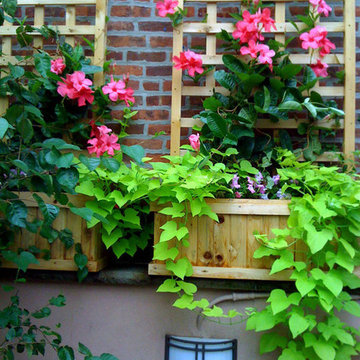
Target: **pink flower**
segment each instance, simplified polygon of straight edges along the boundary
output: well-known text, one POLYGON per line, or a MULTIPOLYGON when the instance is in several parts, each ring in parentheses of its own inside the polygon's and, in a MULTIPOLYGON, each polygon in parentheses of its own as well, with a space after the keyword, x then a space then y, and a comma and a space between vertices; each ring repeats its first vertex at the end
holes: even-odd
POLYGON ((241 198, 242 196, 242 194, 240 192, 236 191, 235 194, 236 199, 237 198, 241 198))
POLYGON ((88 140, 88 142, 91 146, 88 147, 89 154, 96 153, 96 156, 99 157, 103 155, 106 151, 110 155, 114 155, 114 150, 119 150, 121 145, 117 143, 118 137, 114 134, 109 134, 112 130, 103 125, 99 127, 94 132, 96 137, 92 139, 88 140))
POLYGON ((178 69, 188 70, 188 74, 193 77, 195 76, 195 72, 202 74, 204 70, 202 67, 202 59, 200 55, 195 53, 195 52, 188 50, 180 53, 180 57, 174 56, 173 59, 175 68, 178 69))
POLYGON ((320 14, 324 14, 324 16, 328 17, 330 12, 332 11, 332 8, 327 4, 325 0, 309 0, 309 1, 314 8, 315 10, 317 7, 317 12, 320 14))
POLYGON ((302 41, 302 48, 306 50, 310 47, 310 48, 315 49, 320 49, 320 56, 322 57, 330 53, 331 49, 335 49, 337 47, 331 41, 326 38, 327 34, 327 30, 323 27, 317 26, 309 31, 311 32, 301 34, 300 38, 302 41))
POLYGON ((62 74, 62 73, 66 67, 67 66, 63 63, 63 59, 61 58, 57 58, 59 59, 51 60, 51 67, 50 71, 58 75, 62 74))
POLYGON ((260 50, 259 48, 259 44, 254 42, 254 40, 250 40, 248 44, 248 47, 245 46, 241 47, 240 52, 243 55, 250 55, 250 57, 255 58, 257 58, 257 55, 260 50))
POLYGON ((191 147, 196 151, 199 151, 200 147, 200 141, 199 139, 200 135, 198 134, 193 134, 189 136, 189 139, 191 147))
POLYGON ((255 42, 259 40, 264 40, 264 37, 260 33, 258 24, 259 24, 261 17, 260 11, 255 14, 251 14, 246 10, 242 12, 243 20, 239 21, 235 24, 236 30, 232 34, 235 39, 239 39, 241 43, 248 43, 251 41, 255 42))
POLYGON ((164 2, 159 1, 158 3, 157 1, 156 7, 158 11, 158 15, 161 17, 165 17, 169 14, 173 14, 175 13, 175 9, 178 5, 178 1, 176 0, 164 0, 164 2))
POLYGON ((255 193, 254 186, 254 181, 250 179, 252 178, 248 177, 247 176, 248 185, 247 187, 250 192, 250 193, 254 194, 255 193))
POLYGON ((239 189, 240 187, 239 183, 238 185, 239 176, 236 174, 234 174, 232 181, 231 188, 234 189, 239 189))
POLYGON ((258 47, 260 53, 258 57, 258 63, 263 64, 268 64, 271 71, 273 70, 272 59, 273 56, 275 56, 275 52, 274 50, 270 50, 269 46, 262 44, 261 43, 258 47))
POLYGON ((129 105, 128 101, 134 102, 135 100, 133 96, 134 90, 130 88, 126 88, 126 83, 128 80, 128 78, 124 76, 124 81, 120 80, 116 81, 113 78, 113 76, 111 76, 111 81, 106 85, 102 87, 102 91, 106 96, 108 94, 111 101, 115 102, 119 100, 121 100, 125 101, 125 102, 128 107, 129 105))
POLYGON ((328 69, 328 64, 324 63, 319 59, 317 59, 317 63, 315 64, 310 65, 310 66, 318 78, 319 77, 326 77, 328 76, 327 67, 328 69))
MULTIPOLYGON (((275 20, 270 17, 271 13, 270 9, 268 8, 264 8, 262 14, 261 12, 261 17, 260 21, 263 25, 264 28, 268 33, 273 27, 276 31, 275 20)), ((260 8, 259 11, 260 13, 260 8)))
POLYGON ((70 75, 68 73, 65 80, 63 77, 61 81, 58 82, 58 87, 57 92, 63 97, 67 96, 71 99, 78 99, 78 106, 82 106, 86 105, 86 101, 91 104, 94 100, 94 96, 92 94, 94 91, 89 87, 92 85, 92 81, 86 78, 84 73, 80 71, 77 71, 70 75))
POLYGON ((260 0, 253 0, 253 4, 256 6, 259 4, 260 0))

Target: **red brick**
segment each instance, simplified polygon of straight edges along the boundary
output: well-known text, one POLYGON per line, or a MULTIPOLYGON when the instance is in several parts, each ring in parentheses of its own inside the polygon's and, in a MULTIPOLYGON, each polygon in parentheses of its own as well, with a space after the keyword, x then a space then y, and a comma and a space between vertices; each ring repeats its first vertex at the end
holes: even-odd
POLYGON ((108 31, 112 30, 119 31, 132 31, 134 30, 134 26, 133 23, 129 22, 117 21, 110 21, 109 23, 108 21, 107 27, 108 31))
POLYGON ((125 145, 130 146, 139 144, 145 148, 150 149, 154 149, 154 150, 163 148, 162 147, 163 141, 158 139, 140 140, 142 139, 131 139, 125 138, 122 143, 125 145))
POLYGON ((143 86, 146 91, 158 91, 159 89, 159 84, 154 82, 145 82, 144 81, 143 86))
POLYGON ((149 106, 158 106, 160 105, 159 96, 148 96, 146 99, 146 105, 149 106))
POLYGON ((121 75, 129 73, 130 75, 135 76, 139 76, 143 74, 143 70, 141 66, 131 65, 116 65, 115 70, 114 68, 115 74, 116 75, 121 75))
POLYGON ((163 47, 172 47, 173 39, 172 37, 151 37, 150 40, 150 44, 152 48, 163 47))
MULTIPOLYGON (((77 6, 76 9, 76 16, 83 16, 83 17, 87 16, 92 17, 96 16, 96 7, 94 6, 77 6)), ((45 16, 47 16, 46 13, 47 8, 45 6, 45 16)), ((58 16, 60 15, 55 15, 58 16)))
POLYGON ((150 52, 148 53, 144 52, 138 53, 140 52, 135 52, 129 51, 127 55, 127 60, 130 61, 137 61, 156 62, 162 62, 166 60, 166 53, 162 52, 150 52))
POLYGON ((160 66, 162 67, 155 66, 157 67, 152 66, 146 68, 146 75, 149 76, 170 76, 172 73, 172 67, 170 66, 160 66))
POLYGON ((145 47, 146 45, 145 37, 144 36, 140 37, 130 36, 108 36, 108 45, 112 47, 133 47, 131 46, 140 47, 145 47))
POLYGON ((172 32, 173 29, 172 26, 171 22, 150 22, 146 21, 148 22, 139 22, 138 24, 140 32, 141 31, 150 31, 152 32, 156 31, 167 32, 172 32))
POLYGON ((163 84, 163 91, 171 91, 172 89, 172 81, 164 81, 163 84))
POLYGON ((111 16, 122 17, 149 17, 151 13, 151 8, 135 6, 112 6, 110 13, 111 16))
POLYGON ((187 17, 194 17, 195 15, 195 9, 194 7, 186 6, 185 5, 185 9, 187 12, 187 17))
POLYGON ((165 110, 139 110, 137 117, 138 119, 147 120, 151 120, 155 121, 160 120, 168 120, 169 118, 169 111, 165 110))
POLYGON ((121 60, 123 59, 123 55, 122 52, 112 51, 108 53, 107 54, 106 59, 109 60, 121 60))
POLYGON ((290 11, 291 15, 295 16, 296 15, 305 15, 305 13, 306 7, 298 6, 290 6, 290 11))
MULTIPOLYGON (((171 134, 171 125, 166 124, 162 125, 158 124, 157 125, 153 124, 150 124, 148 128, 148 134, 150 135, 154 135, 159 132, 163 131, 166 133, 163 135, 167 135, 167 136, 171 134)), ((186 128, 182 128, 181 131, 181 136, 187 136, 188 132, 188 129, 186 128)))

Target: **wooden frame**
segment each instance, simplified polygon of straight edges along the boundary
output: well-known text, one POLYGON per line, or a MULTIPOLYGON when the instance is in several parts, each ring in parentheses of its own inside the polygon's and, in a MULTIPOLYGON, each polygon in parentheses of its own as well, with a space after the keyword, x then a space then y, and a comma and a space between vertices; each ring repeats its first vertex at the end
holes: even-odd
MULTIPOLYGON (((64 7, 66 12, 66 25, 54 26, 60 35, 65 36, 66 42, 73 46, 75 43, 75 37, 83 35, 93 35, 95 40, 95 45, 94 56, 90 57, 93 65, 103 66, 105 61, 106 41, 106 22, 107 0, 18 0, 18 6, 34 7, 34 27, 40 27, 45 24, 45 7, 53 5, 64 7), (94 5, 96 9, 94 25, 82 25, 76 24, 76 5, 94 5)), ((16 30, 17 26, 5 21, 4 25, 0 27, 0 40, 2 43, 2 50, 3 56, 0 57, 0 66, 4 68, 8 63, 15 64, 19 61, 12 54, 12 40, 16 34, 16 30)), ((4 113, 8 107, 8 97, 0 97, 0 115, 4 113)), ((104 81, 104 74, 101 72, 94 75, 94 84, 99 87, 104 81)), ((35 47, 42 48, 43 44, 43 40, 40 34, 33 33, 35 37, 34 42, 35 47)))
MULTIPOLYGON (((355 148, 355 103, 356 71, 355 64, 356 60, 355 53, 356 46, 355 29, 355 0, 344 0, 344 22, 320 22, 321 26, 325 27, 329 33, 340 32, 344 34, 344 53, 336 53, 325 56, 324 61, 330 64, 343 64, 345 71, 345 84, 341 87, 316 85, 316 91, 325 96, 339 96, 344 97, 344 105, 345 117, 339 128, 344 130, 343 153, 350 158, 355 148)), ((222 57, 216 53, 216 34, 223 29, 231 32, 234 28, 233 23, 217 23, 217 4, 226 3, 234 3, 236 0, 188 0, 189 3, 193 2, 206 3, 207 11, 207 23, 193 22, 182 24, 175 28, 173 34, 173 55, 178 56, 183 49, 184 35, 191 33, 200 33, 206 35, 206 53, 202 57, 204 65, 222 65, 222 57)), ((181 128, 192 128, 195 124, 201 127, 202 123, 191 118, 182 117, 181 105, 183 96, 210 96, 215 86, 215 81, 211 72, 206 78, 206 85, 202 87, 194 86, 183 86, 181 70, 173 68, 172 85, 171 137, 171 155, 180 155, 180 138, 181 128)), ((293 2, 289 0, 262 0, 266 2, 271 2, 275 4, 275 19, 278 30, 272 30, 277 40, 283 41, 287 33, 295 32, 294 26, 285 20, 286 3, 293 2)), ((258 119, 257 128, 268 129, 292 129, 297 128, 299 122, 294 119, 284 121, 274 124, 265 119, 258 119)), ((308 64, 310 60, 310 54, 291 54, 290 59, 297 64, 308 64)), ((325 153, 318 158, 319 161, 334 161, 334 153, 325 153)), ((335 124, 327 123, 320 126, 331 127, 335 124)), ((179 7, 183 7, 183 0, 179 0, 179 7)), ((227 92, 222 88, 215 88, 220 92, 227 92)), ((300 28, 304 24, 298 24, 300 28)), ((303 2, 308 0, 297 0, 303 2)))
MULTIPOLYGON (((99 225, 92 228, 87 228, 86 221, 79 216, 74 215, 67 206, 62 205, 56 202, 53 197, 48 197, 43 194, 38 194, 46 203, 53 204, 59 207, 60 211, 53 224, 54 229, 60 230, 67 228, 72 231, 73 235, 74 243, 80 243, 84 254, 88 257, 88 262, 87 266, 90 272, 96 272, 104 268, 107 262, 107 256, 105 247, 101 240, 100 227, 99 225)), ((33 245, 40 249, 50 250, 50 260, 45 260, 38 257, 39 265, 32 264, 29 268, 34 269, 51 270, 76 271, 77 267, 74 261, 75 250, 73 245, 71 249, 66 249, 63 243, 58 238, 54 243, 49 244, 48 240, 42 237, 37 233, 31 233, 26 230, 22 230, 23 232, 17 235, 14 243, 11 248, 15 252, 19 248, 26 249, 33 245)), ((19 192, 19 197, 27 206, 29 210, 28 216, 30 219, 41 218, 41 213, 37 203, 33 197, 31 192, 19 192)), ((83 195, 68 195, 70 202, 77 207, 84 207, 86 202, 91 199, 83 195)), ((16 268, 14 264, 5 261, 2 266, 6 268, 16 268)))
MULTIPOLYGON (((265 233, 271 236, 270 232, 271 228, 285 228, 289 212, 289 200, 231 199, 212 199, 207 202, 220 218, 218 223, 205 216, 199 217, 189 217, 187 224, 189 231, 189 247, 179 247, 179 258, 186 256, 190 261, 194 269, 193 277, 233 279, 268 280, 289 280, 289 270, 273 275, 269 275, 269 270, 271 266, 270 258, 262 259, 253 259, 253 253, 260 245, 254 237, 253 232, 258 230, 261 235, 265 233)), ((154 244, 158 243, 161 235, 161 227, 170 217, 158 213, 161 207, 152 204, 151 209, 155 214, 154 244)), ((153 261, 149 266, 148 271, 150 275, 171 275, 162 261, 153 261)), ((304 255, 301 251, 301 242, 293 246, 296 259, 301 260, 304 255)))

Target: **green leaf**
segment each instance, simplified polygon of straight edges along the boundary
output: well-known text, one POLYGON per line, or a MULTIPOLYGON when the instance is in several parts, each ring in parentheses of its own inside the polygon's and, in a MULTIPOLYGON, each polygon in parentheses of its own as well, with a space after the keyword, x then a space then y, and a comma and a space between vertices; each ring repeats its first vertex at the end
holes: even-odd
POLYGON ((244 171, 250 174, 257 175, 259 172, 259 170, 253 167, 249 161, 247 160, 241 160, 240 165, 241 172, 242 171, 244 171))
POLYGON ((65 169, 63 168, 59 169, 56 175, 56 178, 60 185, 62 185, 66 190, 70 189, 74 189, 79 179, 79 174, 78 172, 75 168, 71 167, 73 168, 65 169))
POLYGON ((45 52, 41 52, 33 55, 35 67, 36 69, 42 77, 47 78, 47 72, 50 71, 51 65, 51 59, 49 55, 45 52))
POLYGON ((26 227, 26 220, 28 212, 28 210, 26 206, 22 201, 16 200, 11 202, 10 203, 6 208, 6 212, 5 213, 6 217, 11 224, 19 227, 24 228, 26 227))
POLYGON ((9 127, 9 125, 8 121, 4 118, 0 117, 0 139, 4 138, 5 135, 9 127))
POLYGON ((341 279, 341 275, 335 270, 330 270, 323 281, 324 285, 337 297, 341 292, 343 288, 343 283, 341 279))
MULTIPOLYGON (((167 207, 159 211, 159 213, 166 215, 168 215, 174 218, 180 217, 181 218, 185 216, 184 208, 185 210, 185 208, 183 204, 176 203, 172 203, 172 205, 171 207, 167 207)), ((201 208, 200 209, 201 211, 201 208)))
POLYGON ((302 109, 302 107, 300 103, 296 101, 285 101, 287 102, 280 103, 278 107, 279 110, 299 111, 303 110, 302 109))
POLYGON ((187 294, 183 294, 180 298, 173 303, 173 306, 182 309, 184 309, 191 305, 191 304, 193 300, 193 296, 187 294))
POLYGON ((278 289, 274 289, 276 290, 272 290, 270 296, 267 301, 271 303, 271 308, 274 315, 275 315, 280 312, 285 310, 289 307, 290 303, 284 290, 278 289))
POLYGON ((70 207, 70 211, 76 215, 77 215, 81 217, 87 221, 89 222, 92 220, 93 212, 91 209, 85 207, 83 208, 70 207))
POLYGON ((117 160, 112 158, 102 157, 101 160, 101 164, 107 169, 113 172, 115 172, 120 169, 120 164, 117 160))
POLYGON ((223 87, 231 91, 235 88, 239 80, 233 74, 226 72, 223 70, 219 70, 214 73, 214 77, 217 82, 223 87))
POLYGON ((208 109, 209 110, 214 111, 216 112, 218 108, 222 106, 222 105, 221 101, 220 101, 213 96, 208 98, 207 98, 203 101, 203 105, 204 109, 208 109))
POLYGON ((224 65, 231 71, 235 73, 242 73, 247 71, 248 65, 243 62, 238 58, 233 55, 223 55, 222 58, 224 65))
POLYGON ((81 254, 77 253, 79 254, 75 254, 74 259, 75 264, 77 265, 80 270, 82 270, 87 264, 88 263, 88 259, 86 255, 85 254, 81 254))
POLYGON ((163 231, 160 236, 160 242, 163 242, 168 241, 174 238, 176 235, 178 229, 177 224, 175 221, 169 221, 160 227, 163 231))
POLYGON ((355 301, 349 301, 344 304, 344 310, 353 315, 357 317, 360 317, 360 305, 355 301))
POLYGON ((322 360, 334 360, 335 358, 336 352, 334 348, 328 343, 324 341, 320 340, 313 345, 313 347, 315 352, 319 357, 322 360))
POLYGON ((5 12, 9 15, 13 17, 14 17, 16 12, 17 6, 17 0, 4 0, 2 1, 2 5, 3 7, 5 12))
POLYGON ((279 259, 275 260, 273 264, 271 269, 270 274, 271 275, 284 270, 287 269, 291 268, 294 264, 294 255, 289 251, 285 250, 281 255, 279 259))
POLYGON ((91 351, 84 345, 83 344, 79 342, 78 345, 78 352, 83 355, 88 356, 90 356, 91 358, 92 354, 91 351))
POLYGON ((52 297, 49 301, 49 304, 57 307, 61 307, 66 305, 66 298, 62 295, 61 294, 56 297, 52 297))
POLYGON ((167 261, 166 264, 166 269, 170 271, 176 276, 182 279, 184 279, 185 275, 190 276, 191 276, 192 272, 192 267, 188 259, 186 258, 181 258, 175 262, 173 261, 167 261))
POLYGON ((292 334, 293 338, 295 338, 300 334, 307 330, 309 326, 309 323, 306 318, 297 313, 292 313, 292 314, 289 319, 289 328, 292 334))
POLYGON ((317 231, 314 226, 306 224, 304 226, 307 231, 307 235, 306 240, 312 254, 314 254, 321 250, 327 243, 329 241, 333 238, 333 234, 331 230, 327 229, 327 228, 320 231, 317 231))
POLYGON ((168 292, 172 293, 179 292, 181 289, 177 284, 176 280, 172 279, 166 279, 163 284, 162 283, 156 291, 159 292, 168 292))
POLYGON ((34 132, 33 127, 31 122, 27 117, 23 116, 22 116, 18 122, 17 121, 16 127, 20 134, 23 138, 24 142, 27 143, 31 140, 34 134, 34 132))
POLYGON ((223 138, 227 135, 227 125, 226 121, 223 117, 218 114, 214 112, 209 112, 207 116, 207 124, 211 131, 216 137, 223 138))
POLYGON ((43 307, 43 308, 36 312, 32 313, 32 316, 37 319, 41 319, 44 318, 49 317, 51 313, 51 309, 47 307, 43 307))
POLYGON ((168 247, 168 243, 166 242, 162 242, 164 243, 159 242, 158 244, 154 245, 154 254, 153 259, 163 261, 168 259, 175 260, 179 253, 179 251, 177 248, 173 247, 169 249, 168 247))
POLYGON ((52 223, 56 218, 59 213, 60 209, 56 206, 52 204, 47 204, 43 201, 41 197, 35 193, 34 192, 33 196, 37 203, 44 217, 45 222, 49 225, 53 224, 52 223))
POLYGON ((191 295, 192 295, 197 292, 197 288, 194 284, 182 281, 177 281, 177 284, 186 294, 191 295))
POLYGON ((274 332, 270 332, 272 333, 266 333, 261 336, 260 343, 260 352, 261 356, 262 354, 274 351, 275 349, 279 347, 283 349, 286 345, 288 341, 286 337, 280 335, 274 332))
POLYGON ((129 156, 132 159, 137 163, 140 164, 142 164, 142 160, 145 156, 145 152, 144 148, 140 145, 135 145, 131 146, 121 145, 121 149, 125 155, 129 156))
POLYGON ((101 353, 100 360, 119 360, 119 359, 111 354, 107 353, 103 353, 102 355, 101 353))
POLYGON ((123 230, 121 228, 117 228, 109 234, 103 232, 102 235, 102 240, 106 247, 108 249, 115 244, 118 240, 122 238, 123 234, 123 230))
POLYGON ((79 160, 87 167, 89 171, 92 171, 96 169, 100 164, 100 158, 94 157, 86 157, 85 155, 81 154, 79 156, 79 160))
POLYGON ((302 65, 292 64, 287 64, 279 69, 279 75, 284 79, 289 79, 293 77, 299 73, 302 69, 302 65))
POLYGON ((28 268, 30 264, 36 264, 40 263, 38 261, 33 254, 27 251, 23 251, 18 255, 12 251, 2 251, 2 255, 5 259, 14 263, 18 266, 19 269, 25 272, 28 268))

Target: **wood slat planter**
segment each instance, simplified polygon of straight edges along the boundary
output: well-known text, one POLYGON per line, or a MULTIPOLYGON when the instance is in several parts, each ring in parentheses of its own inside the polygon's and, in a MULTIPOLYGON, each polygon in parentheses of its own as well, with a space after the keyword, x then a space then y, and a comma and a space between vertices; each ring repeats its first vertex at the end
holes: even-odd
MULTIPOLYGON (((272 228, 285 228, 289 213, 288 200, 253 200, 231 199, 216 199, 207 201, 211 207, 219 216, 218 223, 205 216, 199 217, 189 217, 188 222, 190 247, 181 247, 179 257, 187 256, 194 268, 193 277, 232 279, 277 280, 289 280, 289 271, 269 276, 269 272, 272 262, 270 258, 258 259, 253 258, 254 251, 260 246, 252 233, 257 230, 261 234, 274 235, 270 233, 272 228)), ((171 217, 157 213, 161 208, 153 204, 151 209, 155 212, 154 244, 159 242, 161 231, 160 227, 171 217)), ((149 275, 172 275, 166 270, 164 262, 156 261, 149 265, 149 275)), ((302 252, 296 252, 296 259, 301 260, 302 252)))
MULTIPOLYGON (((89 229, 84 219, 72 213, 68 207, 55 202, 53 198, 49 198, 43 194, 39 194, 45 202, 54 204, 61 209, 53 224, 54 229, 60 230, 67 228, 72 231, 73 235, 74 243, 80 243, 84 254, 88 257, 88 262, 87 267, 90 272, 96 272, 104 268, 107 262, 106 250, 101 240, 100 225, 94 227, 89 229)), ((39 264, 30 265, 29 269, 76 271, 77 267, 73 260, 75 253, 74 245, 71 249, 66 249, 63 243, 58 238, 53 244, 49 244, 47 239, 43 238, 38 234, 31 233, 24 229, 21 234, 18 235, 12 248, 14 250, 21 248, 26 249, 30 246, 34 245, 40 249, 49 249, 51 256, 50 260, 38 259, 39 264)), ((18 197, 28 206, 29 212, 27 218, 31 220, 41 216, 41 212, 38 207, 37 203, 32 196, 32 192, 20 192, 18 197)), ((78 207, 84 207, 86 202, 91 198, 81 195, 68 195, 70 203, 78 207)), ((2 266, 8 268, 15 268, 14 264, 5 262, 2 266)))

